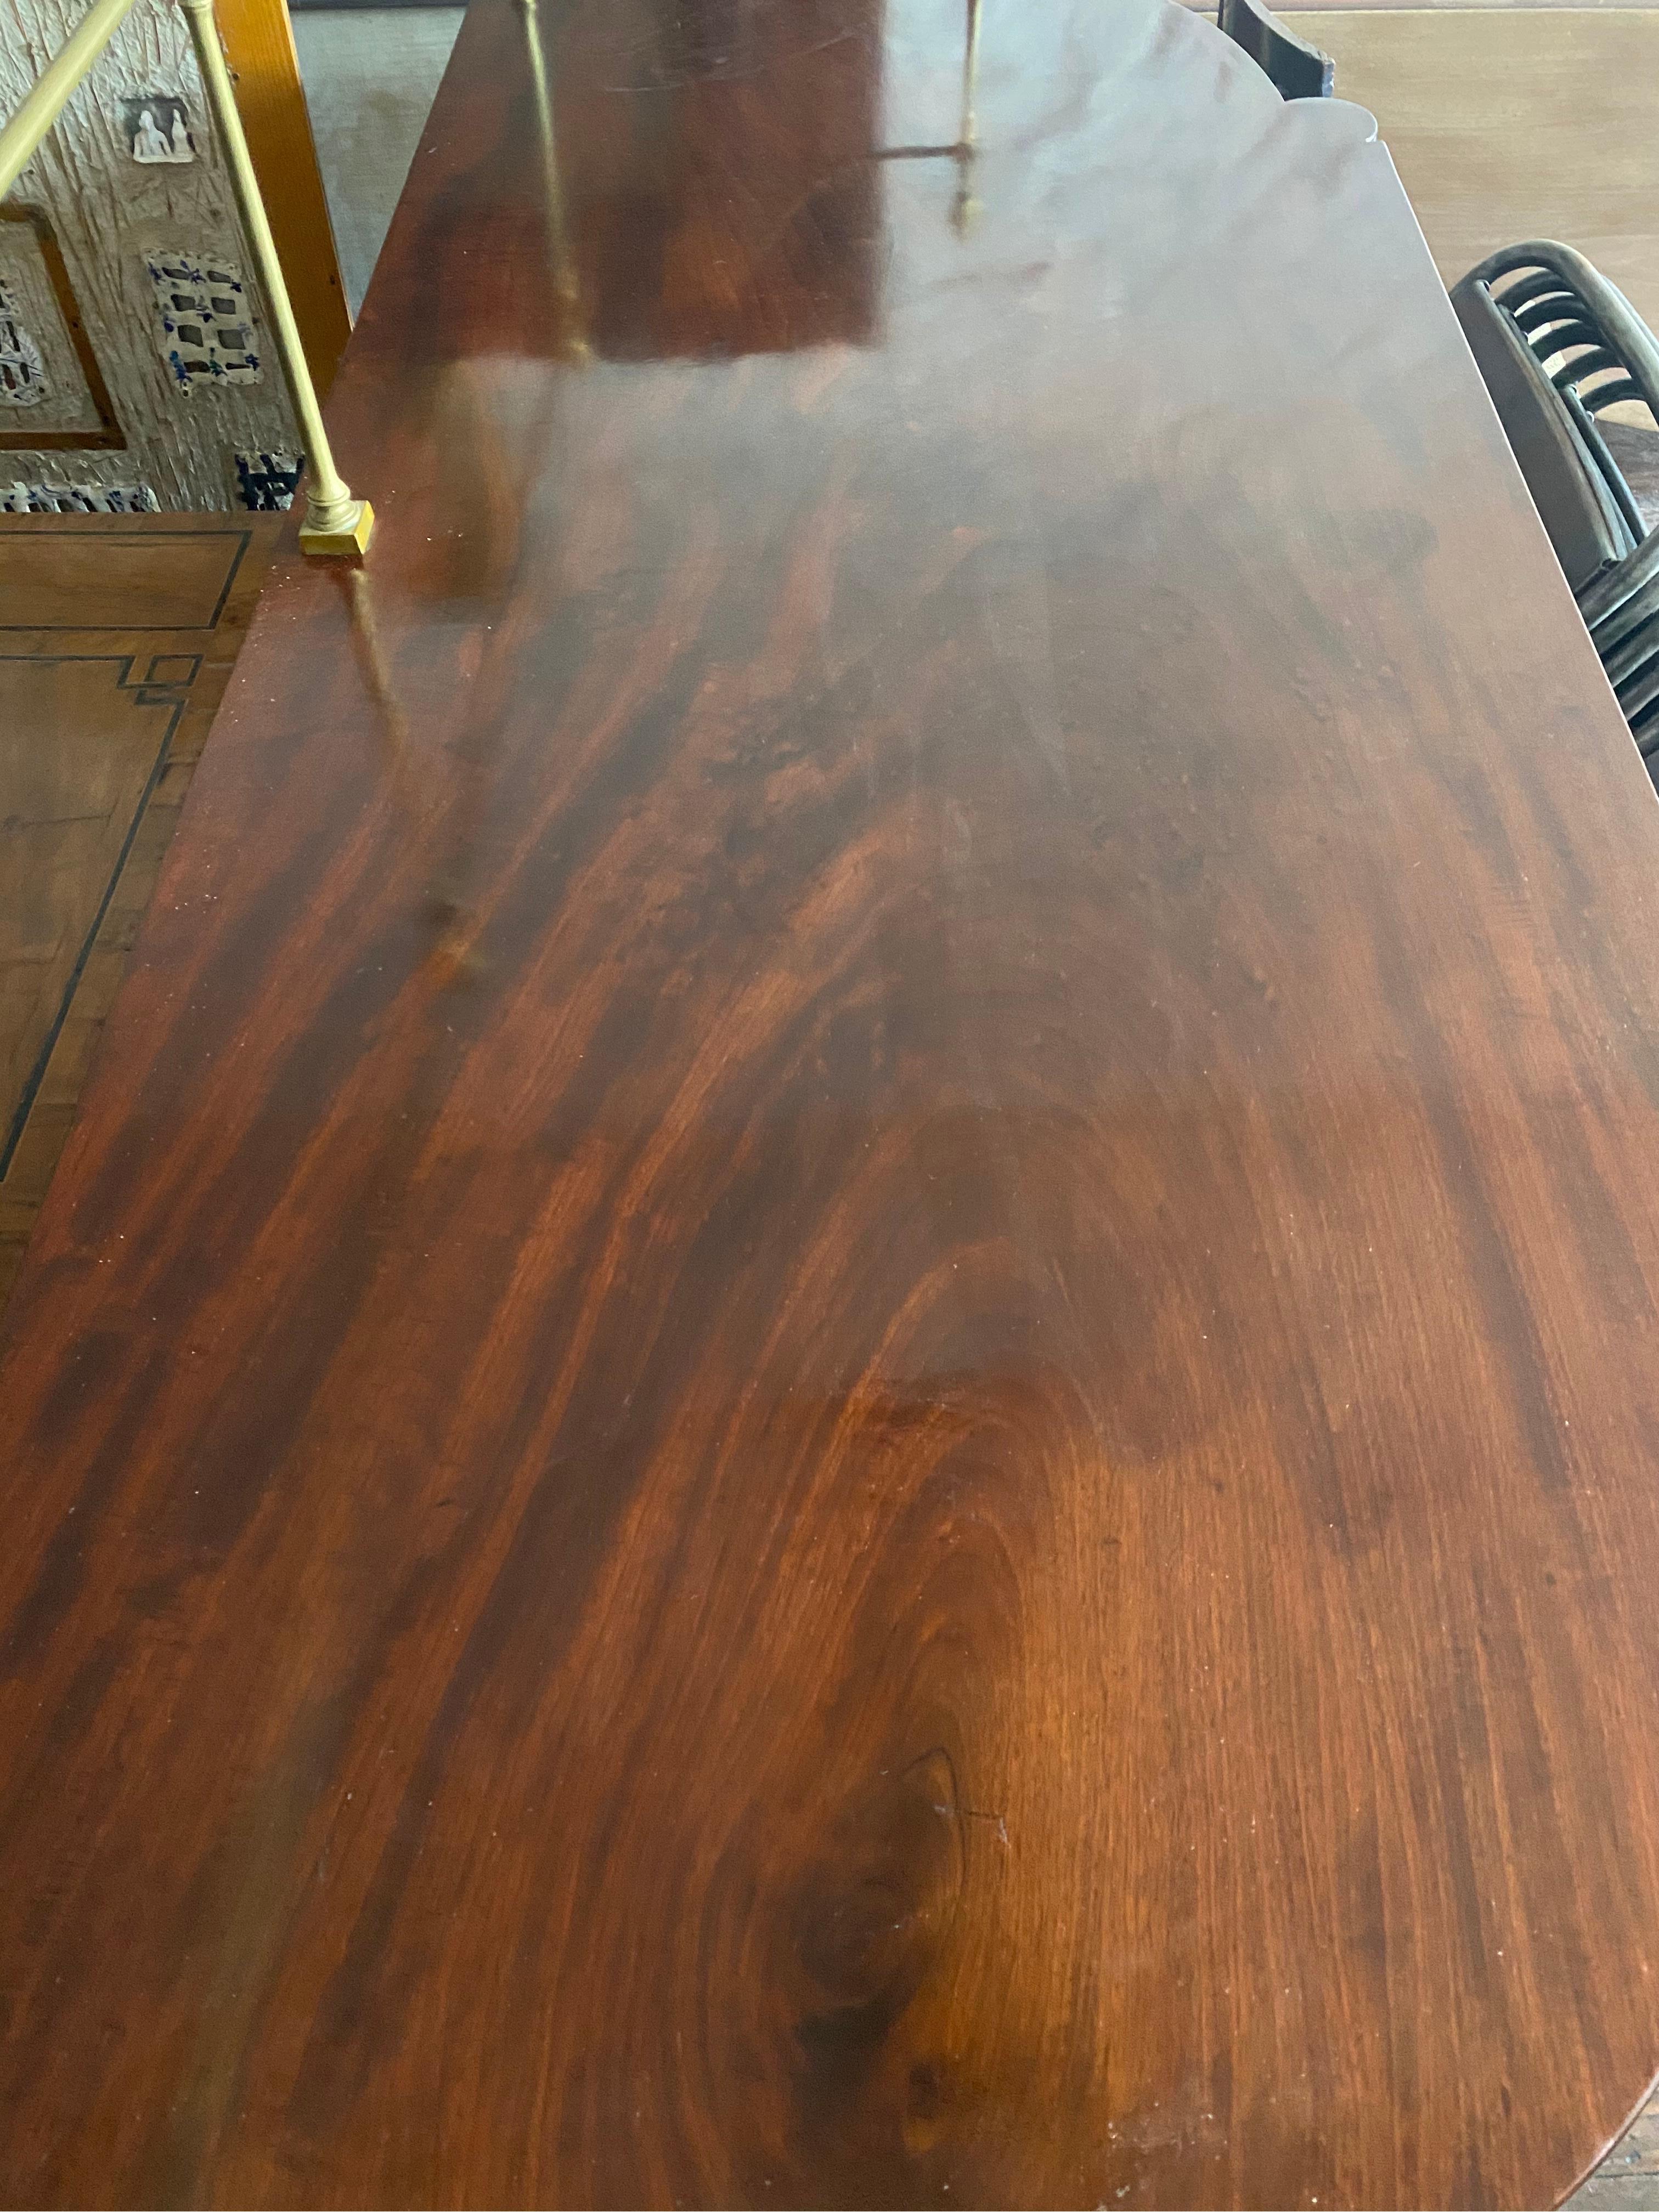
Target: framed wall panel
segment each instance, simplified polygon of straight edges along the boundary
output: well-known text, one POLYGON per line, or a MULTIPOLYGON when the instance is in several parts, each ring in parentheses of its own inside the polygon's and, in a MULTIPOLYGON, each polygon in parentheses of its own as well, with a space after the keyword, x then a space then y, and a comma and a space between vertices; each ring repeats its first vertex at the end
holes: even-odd
POLYGON ((125 448, 126 444, 50 219, 39 207, 0 204, 0 347, 9 342, 38 358, 41 390, 33 404, 18 404, 0 390, 0 450, 57 451, 125 448))

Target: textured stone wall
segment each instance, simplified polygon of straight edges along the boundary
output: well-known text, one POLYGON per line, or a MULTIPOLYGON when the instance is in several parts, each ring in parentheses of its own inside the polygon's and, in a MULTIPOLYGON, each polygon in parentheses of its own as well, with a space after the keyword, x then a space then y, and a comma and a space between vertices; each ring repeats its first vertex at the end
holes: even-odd
MULTIPOLYGON (((137 504, 185 510, 234 508, 280 499, 297 449, 294 419, 259 301, 227 169, 215 139, 182 11, 170 0, 140 0, 6 200, 0 226, 0 506, 137 504)), ((10 113, 83 9, 83 0, 0 0, 0 113, 10 113)))

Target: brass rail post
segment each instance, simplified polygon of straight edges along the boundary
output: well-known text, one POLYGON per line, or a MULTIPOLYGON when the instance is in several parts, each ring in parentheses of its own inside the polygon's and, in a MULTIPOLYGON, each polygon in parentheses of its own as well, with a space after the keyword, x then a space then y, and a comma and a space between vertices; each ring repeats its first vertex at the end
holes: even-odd
POLYGON ((335 465, 245 136, 214 15, 213 0, 180 0, 189 21, 201 76, 224 152, 305 445, 307 510, 298 538, 302 552, 320 556, 361 555, 368 544, 374 518, 369 502, 354 496, 335 465))
MULTIPOLYGON (((369 502, 355 497, 337 469, 298 331, 214 18, 212 0, 183 0, 207 97, 224 152, 306 449, 307 513, 299 537, 302 550, 315 556, 362 554, 374 526, 369 502)), ((95 0, 0 132, 0 197, 8 192, 137 0, 95 0)))

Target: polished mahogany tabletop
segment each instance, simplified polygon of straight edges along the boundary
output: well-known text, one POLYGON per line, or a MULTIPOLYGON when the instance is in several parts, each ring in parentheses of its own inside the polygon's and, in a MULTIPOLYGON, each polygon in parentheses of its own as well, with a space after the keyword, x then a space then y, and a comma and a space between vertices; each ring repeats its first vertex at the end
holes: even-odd
POLYGON ((361 571, 281 561, 215 734, 8 1322, 0 1389, 0 2192, 9 2203, 301 2205, 1528 2205, 1565 2191, 1641 2100, 1659 2047, 1659 811, 1368 117, 1339 103, 1284 105, 1213 27, 1163 0, 986 0, 964 124, 968 21, 947 0, 475 0, 332 404, 343 462, 382 518, 361 571))

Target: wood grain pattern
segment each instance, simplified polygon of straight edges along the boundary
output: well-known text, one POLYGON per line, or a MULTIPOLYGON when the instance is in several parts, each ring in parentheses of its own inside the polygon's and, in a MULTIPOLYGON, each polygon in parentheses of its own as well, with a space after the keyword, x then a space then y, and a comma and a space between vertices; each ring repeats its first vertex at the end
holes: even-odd
POLYGON ((216 0, 216 16, 236 91, 237 101, 311 374, 320 396, 326 397, 350 332, 351 324, 286 0, 216 0))
POLYGON ((151 516, 87 518, 90 529, 64 517, 8 517, 0 528, 0 641, 20 632, 214 630, 218 624, 258 525, 213 523, 205 518, 170 518, 165 529, 151 516))
POLYGON ((361 573, 279 565, 216 728, 7 1324, 0 1775, 0 2185, 13 2203, 1531 2205, 1565 2191, 1638 2106, 1659 2057, 1657 1372, 1658 811, 1391 171, 1351 106, 1279 101, 1243 56, 1184 9, 1117 0, 985 14, 974 161, 891 158, 854 185, 854 113, 894 148, 954 135, 963 26, 955 1, 567 0, 542 31, 556 146, 544 142, 519 10, 476 0, 334 395, 341 460, 392 488, 361 573), (783 130, 824 145, 822 189, 757 226, 783 130), (834 343, 809 279, 820 246, 827 283, 870 288, 834 343))

